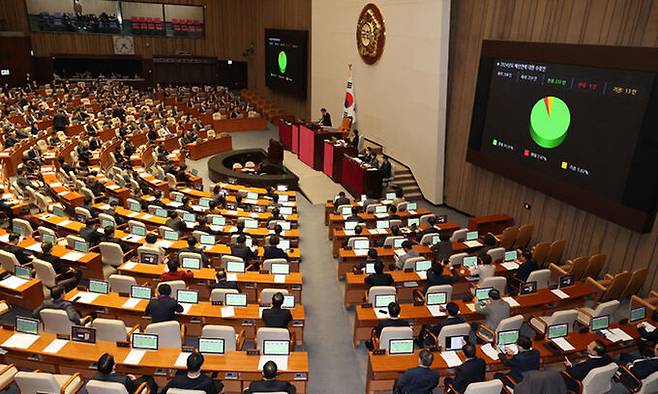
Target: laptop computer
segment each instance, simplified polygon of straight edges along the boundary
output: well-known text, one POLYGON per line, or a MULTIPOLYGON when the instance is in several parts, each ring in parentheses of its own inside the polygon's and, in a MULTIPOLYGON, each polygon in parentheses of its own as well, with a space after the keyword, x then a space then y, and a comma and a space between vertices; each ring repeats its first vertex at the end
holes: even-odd
POLYGON ((158 335, 154 334, 133 333, 131 339, 131 345, 133 349, 152 350, 158 350, 158 335))
POLYGON ((247 305, 247 298, 246 294, 231 294, 227 293, 226 295, 225 293, 225 305, 228 306, 246 307, 247 305))
POLYGON ((150 287, 141 286, 137 286, 133 285, 132 287, 131 285, 131 292, 130 296, 131 298, 142 299, 150 299, 152 290, 150 287))
POLYGON ((225 350, 225 342, 223 338, 199 337, 198 351, 203 354, 213 354, 218 355, 224 354, 225 350))
POLYGON ((391 294, 389 295, 377 295, 375 296, 375 300, 374 307, 377 308, 387 308, 390 303, 395 302, 396 302, 396 295, 391 294))
POLYGON ((90 279, 89 282, 88 291, 93 293, 104 294, 108 294, 109 292, 109 282, 105 281, 96 280, 90 279))
POLYGON ((475 293, 476 298, 478 301, 482 301, 490 299, 489 298, 489 292, 494 288, 492 287, 485 287, 483 288, 476 288, 475 293))
POLYGON ((413 354, 414 348, 413 339, 389 339, 389 354, 394 355, 413 354))
POLYGON ((263 355, 278 356, 288 356, 290 352, 290 340, 263 340, 263 347, 262 351, 263 355))
POLYGON ((461 350, 463 346, 467 343, 468 337, 466 336, 447 336, 445 339, 445 345, 446 351, 454 351, 461 350))

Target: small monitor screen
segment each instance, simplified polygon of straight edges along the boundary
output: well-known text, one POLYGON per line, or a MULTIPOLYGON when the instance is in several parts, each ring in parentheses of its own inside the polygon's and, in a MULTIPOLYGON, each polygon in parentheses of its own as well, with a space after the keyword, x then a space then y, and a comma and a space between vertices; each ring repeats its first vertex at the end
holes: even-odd
POLYGON ((96 329, 91 327, 77 326, 72 326, 71 331, 71 337, 72 341, 80 342, 85 343, 92 343, 90 344, 96 343, 96 329))
POLYGON ((285 203, 289 201, 289 196, 285 194, 279 194, 278 201, 281 203, 285 203))
POLYGON ((150 287, 138 286, 131 286, 131 298, 144 299, 150 299, 151 297, 151 289, 150 287))
POLYGON ((232 273, 244 273, 245 271, 245 263, 243 262, 228 261, 226 264, 226 271, 232 273))
POLYGON ((285 207, 285 206, 279 208, 280 214, 284 216, 292 215, 293 211, 293 208, 291 207, 285 207))
POLYGON ((636 308, 631 309, 630 313, 629 322, 634 322, 644 320, 646 317, 646 308, 645 306, 641 306, 636 308))
POLYGON ((427 293, 425 297, 426 303, 428 305, 443 305, 447 303, 447 293, 445 292, 436 292, 434 293, 427 293))
POLYGON ((225 350, 225 346, 224 339, 220 338, 216 338, 200 337, 199 340, 198 352, 205 354, 224 354, 225 350))
POLYGON ((179 235, 178 232, 169 230, 165 230, 164 233, 164 239, 170 241, 174 241, 178 240, 179 235))
POLYGON ((140 262, 144 264, 157 264, 159 256, 157 254, 149 253, 140 253, 141 259, 140 257, 140 262))
POLYGON ((366 274, 374 274, 375 272, 375 267, 374 269, 375 264, 373 263, 366 263, 366 265, 365 270, 366 274))
POLYGON ((341 214, 346 215, 351 215, 352 211, 352 210, 350 206, 347 206, 342 208, 341 214))
POLYGON ((287 250, 290 249, 290 241, 285 239, 281 239, 279 242, 278 247, 283 250, 287 250))
POLYGON ((277 221, 277 224, 281 226, 283 231, 290 231, 291 227, 291 222, 285 221, 277 221))
POLYGON ((213 216, 212 219, 212 225, 219 226, 224 226, 226 223, 226 221, 225 217, 219 216, 213 216))
POLYGON ((215 236, 213 235, 205 235, 201 234, 199 238, 201 244, 204 245, 214 245, 215 243, 215 236))
POLYGON ((192 223, 196 221, 196 218, 194 214, 192 213, 185 213, 183 216, 183 221, 187 222, 192 223))
POLYGON ((155 211, 155 215, 159 217, 167 217, 167 210, 162 208, 157 208, 155 211))
POLYGON ((535 293, 537 292, 537 283, 536 281, 533 281, 529 282, 523 283, 520 289, 520 294, 523 295, 535 293))
POLYGON ((389 354, 393 355, 406 354, 411 354, 414 352, 414 348, 413 339, 391 339, 389 342, 389 354))
POLYGON ((420 222, 420 219, 418 218, 409 218, 407 221, 408 226, 414 226, 412 225, 419 226, 420 222))
POLYGON ((360 201, 362 202, 366 200, 367 198, 368 197, 364 194, 361 194, 360 197, 360 201))
POLYGON ((375 212, 378 213, 386 213, 387 211, 387 207, 384 205, 379 205, 375 207, 375 212))
POLYGON ((462 265, 467 268, 472 268, 476 267, 477 263, 477 256, 466 256, 468 257, 464 257, 463 260, 462 265))
POLYGON ((433 245, 434 245, 440 242, 441 240, 439 235, 435 235, 431 237, 430 244, 433 245))
POLYGON ((551 325, 548 327, 547 334, 547 338, 550 339, 554 339, 567 336, 568 332, 568 325, 569 324, 565 323, 563 324, 559 324, 551 325))
POLYGON ((397 238, 399 239, 394 239, 393 247, 396 248, 400 248, 402 247, 402 243, 406 240, 403 238, 397 238))
POLYGON ((288 275, 290 272, 290 268, 289 264, 285 263, 275 263, 271 264, 271 274, 288 275))
POLYGON ((446 337, 446 350, 450 351, 454 351, 461 350, 463 346, 467 343, 468 337, 466 336, 448 336, 450 337, 446 337))
POLYGON ((22 265, 15 265, 15 275, 20 278, 28 280, 32 279, 31 278, 31 271, 29 268, 21 266, 22 265))
POLYGON ((60 217, 64 217, 65 216, 65 212, 63 207, 58 205, 54 205, 52 209, 53 214, 60 217))
POLYGON ((246 307, 247 305, 247 298, 246 294, 227 294, 229 293, 225 294, 225 305, 227 306, 231 306, 246 307))
POLYGON ((263 340, 263 355, 281 356, 285 356, 289 355, 290 347, 290 341, 286 340, 263 340))
POLYGON ((478 232, 476 231, 470 231, 466 233, 466 240, 469 241, 474 241, 478 239, 478 232))
POLYGON ((350 222, 345 222, 345 230, 355 230, 353 229, 357 226, 358 222, 354 221, 348 221, 350 222))
POLYGON ((246 198, 250 200, 258 200, 258 193, 252 192, 248 192, 246 198))
POLYGON ((407 205, 407 209, 408 211, 412 210, 416 210, 417 208, 417 203, 413 202, 408 202, 407 205))
POLYGON ((574 275, 565 275, 560 277, 560 288, 572 286, 575 282, 575 278, 574 275))
POLYGON ((88 252, 88 245, 86 242, 82 241, 74 241, 74 250, 79 252, 86 253, 88 252))
POLYGON ((605 316, 593 317, 591 320, 591 331, 597 331, 607 329, 609 325, 609 316, 607 315, 603 315, 605 316))
POLYGON ((21 317, 16 317, 16 331, 22 333, 37 335, 38 334, 39 320, 21 317))
POLYGON ((141 236, 145 236, 147 231, 146 227, 137 225, 131 225, 130 228, 133 235, 141 236))
POLYGON ((493 289, 492 287, 487 287, 483 288, 477 288, 476 291, 476 297, 478 301, 481 301, 489 299, 489 291, 493 289))
POLYGON ((251 248, 253 245, 253 239, 249 237, 247 237, 245 241, 245 245, 251 248))
POLYGON ((437 215, 436 223, 439 224, 443 224, 447 223, 447 215, 437 215))
POLYGON ((107 219, 103 219, 101 223, 101 227, 104 229, 108 227, 113 228, 115 227, 115 223, 112 221, 107 219))
POLYGON ((277 191, 287 191, 288 189, 286 185, 277 185, 277 191))
POLYGON ((510 330, 508 331, 502 331, 498 332, 497 343, 499 345, 506 345, 515 344, 519 337, 519 330, 510 330))
POLYGON ((369 244, 369 240, 365 239, 361 240, 355 240, 353 243, 353 249, 368 249, 370 245, 369 244))
POLYGON ((380 220, 379 222, 378 220, 376 224, 377 228, 378 229, 388 229, 389 227, 389 221, 387 220, 380 220))
POLYGON ((282 308, 287 309, 293 309, 295 306, 295 300, 293 295, 284 295, 284 301, 282 305, 282 308))
POLYGON ((182 268, 186 269, 190 269, 197 270, 201 268, 201 261, 199 258, 191 257, 186 257, 182 258, 182 268))
POLYGON ((185 197, 183 195, 179 193, 175 193, 175 201, 180 203, 181 202, 183 201, 183 197, 185 197))
POLYGON ((141 204, 138 202, 131 201, 129 205, 129 210, 135 212, 140 212, 141 210, 141 204))
POLYGON ((250 229, 254 229, 258 227, 258 221, 254 219, 247 219, 244 221, 245 227, 245 228, 250 229))
POLYGON ((386 193, 385 198, 387 200, 394 200, 396 198, 396 194, 394 193, 386 193))
POLYGON ((193 304, 197 304, 198 302, 198 292, 193 290, 178 290, 177 293, 177 301, 181 303, 193 304))
POLYGON ((511 262, 516 260, 517 258, 517 251, 515 250, 511 250, 513 251, 506 251, 504 257, 504 261, 507 262, 511 262))
POLYGON ((377 308, 384 308, 388 307, 389 303, 396 302, 396 295, 392 294, 389 295, 376 295, 375 298, 375 305, 373 305, 377 308))
POLYGON ((418 272, 424 272, 430 269, 432 265, 432 262, 428 260, 424 260, 420 261, 417 261, 415 264, 415 271, 418 272))
POLYGON ((158 350, 158 335, 153 334, 132 333, 132 348, 138 349, 151 350, 158 350))
POLYGON ((106 294, 110 293, 109 292, 109 283, 106 281, 93 280, 89 280, 89 283, 88 290, 93 293, 106 294))
POLYGON ((209 204, 211 200, 207 198, 200 198, 199 200, 199 204, 200 206, 205 208, 209 208, 209 204))
POLYGON ((56 243, 56 239, 53 235, 45 233, 43 234, 41 234, 41 241, 45 243, 49 243, 53 245, 57 244, 56 243))

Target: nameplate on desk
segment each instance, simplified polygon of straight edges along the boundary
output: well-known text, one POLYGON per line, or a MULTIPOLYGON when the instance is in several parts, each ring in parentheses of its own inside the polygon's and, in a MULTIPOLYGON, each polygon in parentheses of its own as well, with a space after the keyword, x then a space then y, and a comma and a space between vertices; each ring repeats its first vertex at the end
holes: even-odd
POLYGON ((86 254, 84 253, 79 252, 75 251, 72 251, 62 256, 61 259, 67 260, 70 261, 77 261, 86 256, 86 254))
POLYGON ((127 262, 125 263, 118 268, 120 269, 127 270, 131 270, 135 268, 137 265, 137 263, 133 262, 127 262))
POLYGON ((130 365, 138 365, 146 353, 146 350, 136 349, 132 349, 127 355, 122 363, 130 365))

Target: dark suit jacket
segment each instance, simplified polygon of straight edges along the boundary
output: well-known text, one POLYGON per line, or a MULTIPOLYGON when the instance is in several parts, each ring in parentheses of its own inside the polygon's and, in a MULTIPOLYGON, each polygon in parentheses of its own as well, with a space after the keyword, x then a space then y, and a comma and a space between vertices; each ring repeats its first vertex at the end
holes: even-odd
POLYGON ((183 312, 183 307, 173 298, 166 296, 160 296, 159 298, 151 300, 147 306, 144 314, 152 317, 152 323, 156 323, 174 320, 176 319, 175 314, 176 312, 180 313, 183 312))
POLYGON ((250 394, 262 392, 285 392, 289 394, 296 394, 296 388, 290 383, 286 381, 282 381, 274 379, 274 380, 253 381, 245 392, 245 394, 250 394))
POLYGON ((453 253, 452 246, 452 242, 448 241, 440 241, 440 242, 432 246, 434 252, 437 259, 441 261, 446 259, 450 257, 453 253))
POLYGON ((86 226, 80 229, 80 237, 84 239, 86 241, 91 245, 97 245, 100 241, 102 237, 102 236, 97 230, 97 229, 93 227, 88 227, 86 226))
POLYGON ((375 328, 375 335, 379 338, 381 334, 381 331, 386 327, 407 327, 410 325, 408 320, 398 319, 389 319, 391 318, 384 320, 380 320, 375 328))
POLYGON ((64 310, 67 314, 70 321, 76 324, 80 324, 81 317, 79 313, 75 308, 71 302, 61 299, 57 300, 46 300, 33 312, 33 316, 37 319, 40 319, 40 311, 44 309, 49 309, 64 310))
POLYGON ((14 255, 20 264, 22 265, 26 264, 31 261, 24 249, 21 248, 15 245, 14 245, 9 244, 4 247, 4 250, 10 253, 14 254, 14 255))
POLYGON ((322 122, 321 120, 322 126, 331 127, 332 125, 331 115, 327 112, 322 117, 322 122))
POLYGON ((292 322, 292 315, 289 309, 275 308, 273 307, 269 309, 264 309, 262 313, 262 318, 264 322, 266 327, 281 328, 287 328, 291 320, 292 322))
MULTIPOLYGON (((186 247, 179 250, 178 255, 183 252, 188 252, 200 254, 202 258, 202 262, 204 266, 208 266, 208 259, 202 249, 194 247, 186 247)), ((182 264, 182 259, 178 262, 182 264)))
POLYGON ((64 130, 65 128, 68 124, 68 120, 66 116, 62 113, 58 113, 53 116, 53 125, 54 129, 58 131, 60 130, 64 130))
POLYGON ((432 333, 438 336, 443 327, 451 325, 460 324, 465 322, 465 319, 461 316, 457 316, 453 317, 449 317, 442 320, 436 325, 431 327, 430 329, 432 333))
POLYGON ((334 205, 335 209, 342 205, 350 205, 350 200, 346 197, 340 197, 335 200, 334 205))
POLYGON ((236 282, 222 281, 218 282, 214 283, 211 287, 211 291, 213 289, 234 289, 239 291, 239 287, 237 283, 236 282))
POLYGON ((243 258, 244 261, 247 262, 251 259, 252 260, 256 260, 258 257, 250 248, 245 245, 235 245, 231 246, 231 255, 243 258))
POLYGON ((390 178, 391 174, 391 171, 392 167, 390 162, 385 162, 381 165, 380 169, 382 173, 382 176, 384 179, 389 178, 390 178))
POLYGON ((633 375, 640 380, 644 379, 658 370, 658 358, 653 357, 643 360, 637 361, 631 366, 630 370, 633 375))
POLYGON ((441 231, 435 227, 433 226, 421 231, 417 234, 417 241, 420 242, 420 241, 424 235, 429 234, 439 233, 441 231))
POLYGON ((538 269, 538 267, 537 263, 531 260, 530 260, 521 264, 517 270, 515 277, 523 282, 527 280, 531 272, 538 269))
POLYGON ((430 368, 418 367, 408 370, 399 377, 396 386, 399 392, 406 394, 429 394, 437 387, 440 375, 438 371, 430 368))
POLYGON ((511 368, 510 375, 519 382, 523 380, 523 373, 527 371, 540 369, 540 355, 539 351, 535 349, 532 349, 528 351, 522 351, 508 359, 505 353, 499 353, 499 358, 504 365, 511 368))
POLYGON ((263 259, 268 259, 279 258, 288 259, 288 257, 287 253, 283 250, 275 246, 268 246, 264 248, 264 252, 263 259))
POLYGON ((589 357, 584 361, 567 368, 566 371, 570 376, 579 381, 582 381, 592 369, 600 367, 607 365, 613 361, 606 355, 601 357, 589 357))
POLYGON ((485 381, 486 364, 484 360, 480 358, 474 358, 466 361, 460 366, 457 368, 455 377, 453 383, 453 385, 458 392, 463 393, 467 388, 469 384, 485 381))
POLYGON ((425 287, 423 291, 426 292, 429 287, 436 285, 443 285, 447 284, 451 285, 459 280, 460 276, 457 270, 454 270, 452 276, 445 275, 441 272, 437 273, 432 269, 428 269, 427 272, 427 279, 425 287))
POLYGON ((658 341, 658 329, 653 330, 652 332, 648 332, 644 327, 640 327, 639 329, 638 327, 638 332, 640 333, 642 338, 651 341, 658 341))
POLYGON ((202 373, 198 378, 194 379, 189 378, 186 374, 177 374, 167 385, 164 389, 163 393, 167 393, 168 389, 173 388, 204 391, 208 394, 217 394, 223 390, 223 383, 214 380, 202 373))
POLYGON ((119 373, 104 374, 100 372, 98 372, 94 375, 93 380, 119 383, 123 385, 130 394, 134 393, 136 389, 136 385, 134 381, 127 376, 119 373))
MULTIPOLYGON (((394 283, 394 279, 390 274, 384 273, 380 274, 374 273, 369 275, 364 279, 365 283, 371 286, 392 286, 394 283)), ((373 302, 375 300, 370 300, 373 302)))

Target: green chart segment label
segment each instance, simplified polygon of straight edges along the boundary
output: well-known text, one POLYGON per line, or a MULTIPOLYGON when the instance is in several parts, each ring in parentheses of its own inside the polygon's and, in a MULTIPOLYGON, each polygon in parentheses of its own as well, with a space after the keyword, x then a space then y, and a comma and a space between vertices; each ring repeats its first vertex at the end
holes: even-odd
POLYGON ((530 133, 532 138, 539 146, 549 149, 558 147, 565 139, 570 125, 571 117, 569 108, 565 102, 558 97, 550 96, 546 96, 536 102, 531 111, 530 120, 530 133))
POLYGON ((281 74, 285 74, 287 67, 287 56, 285 52, 283 51, 281 51, 278 56, 278 63, 281 74))

